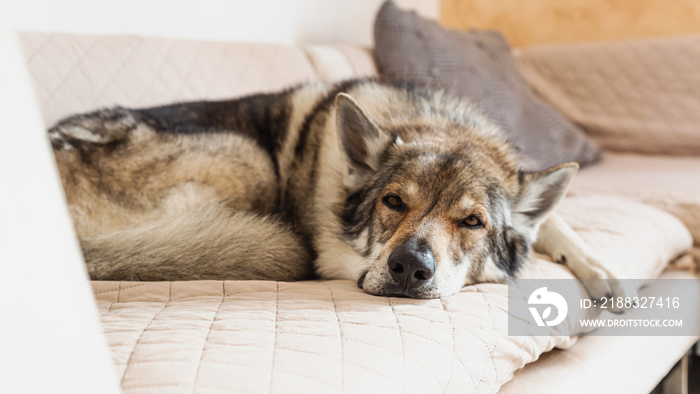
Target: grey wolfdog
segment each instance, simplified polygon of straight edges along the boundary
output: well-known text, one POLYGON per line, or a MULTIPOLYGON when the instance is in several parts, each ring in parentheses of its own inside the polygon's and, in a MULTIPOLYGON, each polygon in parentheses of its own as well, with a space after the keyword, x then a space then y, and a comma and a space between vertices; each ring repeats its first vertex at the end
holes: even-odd
MULTIPOLYGON (((233 100, 190 102, 145 109, 107 109, 64 119, 49 130, 69 206, 92 279, 104 280, 258 279, 288 281, 314 278, 355 279, 362 290, 372 295, 432 298, 448 296, 467 284, 502 281, 517 274, 528 260, 532 248, 566 264, 580 278, 615 278, 562 219, 552 213, 579 166, 571 162, 538 173, 526 173, 500 129, 478 113, 470 103, 439 91, 372 80, 352 80, 333 85, 323 84, 303 85, 277 93, 254 95, 233 100)), ((593 298, 626 293, 615 281, 597 281, 588 291, 593 298)))

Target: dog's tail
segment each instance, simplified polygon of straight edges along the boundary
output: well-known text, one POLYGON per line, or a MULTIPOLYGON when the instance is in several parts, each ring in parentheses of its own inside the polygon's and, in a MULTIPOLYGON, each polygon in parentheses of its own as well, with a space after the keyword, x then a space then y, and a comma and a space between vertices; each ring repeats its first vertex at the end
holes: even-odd
POLYGON ((94 237, 81 239, 81 243, 90 276, 93 280, 140 280, 165 281, 211 279, 248 279, 288 281, 304 279, 311 275, 312 265, 309 252, 299 237, 286 225, 274 219, 247 212, 233 212, 220 204, 214 204, 169 219, 94 237))

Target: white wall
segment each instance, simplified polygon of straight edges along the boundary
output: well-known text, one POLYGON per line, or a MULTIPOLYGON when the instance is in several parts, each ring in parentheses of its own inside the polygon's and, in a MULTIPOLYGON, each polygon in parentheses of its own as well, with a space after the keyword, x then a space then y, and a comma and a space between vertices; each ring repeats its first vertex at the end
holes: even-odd
MULTIPOLYGON (((341 42, 372 46, 372 28, 375 12, 384 0, 121 0, 117 1, 101 0, 5 0, 15 27, 19 30, 52 31, 104 34, 132 34, 213 40, 264 42, 291 44, 302 42, 341 42)), ((399 6, 415 10, 422 15, 433 18, 438 16, 439 0, 395 0, 399 6)))

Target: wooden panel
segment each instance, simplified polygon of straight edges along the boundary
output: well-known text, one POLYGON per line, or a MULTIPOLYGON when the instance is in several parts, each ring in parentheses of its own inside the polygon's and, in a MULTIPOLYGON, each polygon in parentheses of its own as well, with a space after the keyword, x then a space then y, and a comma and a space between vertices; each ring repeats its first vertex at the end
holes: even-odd
POLYGON ((478 28, 500 30, 513 46, 525 46, 539 44, 626 39, 700 33, 700 0, 441 0, 441 22, 446 27, 460 29, 478 28))

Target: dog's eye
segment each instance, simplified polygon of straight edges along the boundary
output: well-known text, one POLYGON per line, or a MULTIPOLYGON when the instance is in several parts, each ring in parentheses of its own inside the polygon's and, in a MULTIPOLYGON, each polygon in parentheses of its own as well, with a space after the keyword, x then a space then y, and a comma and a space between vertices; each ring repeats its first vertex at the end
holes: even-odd
POLYGON ((399 211, 403 211, 406 209, 406 205, 405 205, 400 197, 392 195, 391 195, 384 197, 382 201, 388 207, 394 210, 399 211))
POLYGON ((469 215, 468 217, 464 219, 460 222, 460 226, 470 228, 478 228, 483 227, 483 222, 475 215, 469 215))

